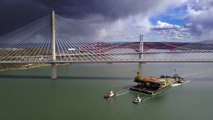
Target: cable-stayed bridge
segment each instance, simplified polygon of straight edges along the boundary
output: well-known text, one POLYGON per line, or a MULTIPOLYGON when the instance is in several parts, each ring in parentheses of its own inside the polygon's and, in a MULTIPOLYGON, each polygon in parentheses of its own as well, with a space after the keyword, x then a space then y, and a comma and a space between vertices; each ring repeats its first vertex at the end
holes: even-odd
MULTIPOLYGON (((95 29, 92 24, 87 24, 83 21, 77 22, 72 19, 59 16, 54 14, 54 11, 51 15, 47 16, 33 22, 21 28, 6 35, 0 37, 0 63, 21 63, 25 64, 32 63, 45 63, 52 64, 53 68, 53 73, 56 72, 55 68, 55 64, 60 63, 128 63, 141 62, 139 63, 148 62, 213 62, 213 44, 201 43, 189 43, 167 42, 144 42, 141 34, 137 41, 136 39, 134 42, 122 42, 98 40, 93 40, 91 34, 95 29), (88 32, 92 32, 89 35, 88 32)), ((54 78, 54 74, 52 77, 54 78)))
MULTIPOLYGON (((1 55, 0 56, 0 63, 107 63, 116 62, 120 63, 131 62, 213 62, 213 50, 207 49, 209 50, 204 50, 200 48, 198 49, 193 49, 171 48, 167 45, 173 43, 168 43, 165 45, 159 45, 161 46, 155 45, 160 43, 148 43, 153 44, 154 48, 151 47, 144 49, 144 52, 141 52, 139 48, 140 44, 139 42, 131 43, 124 42, 120 43, 92 43, 89 45, 86 44, 75 47, 58 48, 56 54, 56 60, 53 61, 52 56, 52 50, 48 48, 41 48, 43 47, 35 44, 35 45, 40 47, 34 47, 30 45, 32 47, 27 47, 29 45, 24 44, 22 45, 26 47, 11 48, 0 48, 1 55), (158 51, 151 51, 156 50, 158 51)), ((192 47, 196 46, 196 44, 192 45, 188 45, 192 47)), ((146 44, 143 46, 146 47, 146 44)))

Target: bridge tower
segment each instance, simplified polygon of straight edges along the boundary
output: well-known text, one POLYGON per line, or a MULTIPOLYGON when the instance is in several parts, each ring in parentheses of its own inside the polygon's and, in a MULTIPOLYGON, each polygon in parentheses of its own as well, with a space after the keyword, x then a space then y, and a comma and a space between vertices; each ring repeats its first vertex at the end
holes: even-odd
POLYGON ((140 35, 139 38, 140 39, 139 44, 140 48, 139 46, 139 59, 143 59, 143 54, 144 50, 143 52, 144 46, 143 39, 143 35, 140 35))
POLYGON ((52 57, 51 72, 51 79, 53 79, 53 80, 57 78, 56 63, 55 64, 56 58, 56 36, 55 31, 56 33, 55 28, 55 13, 56 12, 52 11, 51 20, 51 25, 52 39, 52 57))

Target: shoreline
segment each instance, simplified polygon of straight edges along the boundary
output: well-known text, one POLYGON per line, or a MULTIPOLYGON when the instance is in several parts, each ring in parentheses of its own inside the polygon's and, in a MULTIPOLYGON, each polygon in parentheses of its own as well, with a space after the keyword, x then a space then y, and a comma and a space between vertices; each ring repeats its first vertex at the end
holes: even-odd
MULTIPOLYGON (((51 64, 24 64, 26 65, 15 66, 17 67, 6 68, 0 69, 0 72, 10 71, 15 70, 23 70, 35 68, 42 67, 51 66, 51 64)), ((70 65, 72 64, 57 64, 57 66, 63 66, 70 65)))
POLYGON ((29 64, 25 65, 21 65, 17 67, 6 68, 0 69, 0 72, 10 71, 15 70, 23 70, 35 68, 39 67, 43 67, 50 66, 50 64, 29 64))

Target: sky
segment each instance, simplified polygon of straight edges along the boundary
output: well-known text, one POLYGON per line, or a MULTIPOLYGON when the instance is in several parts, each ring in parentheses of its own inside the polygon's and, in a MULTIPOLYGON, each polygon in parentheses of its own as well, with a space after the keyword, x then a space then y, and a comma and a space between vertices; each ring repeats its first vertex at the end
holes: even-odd
POLYGON ((137 41, 140 34, 144 34, 144 41, 167 41, 186 42, 191 41, 193 42, 207 40, 212 40, 213 32, 213 0, 0 0, 0 36, 7 34, 32 22, 45 16, 49 15, 52 10, 55 10, 56 14, 72 21, 72 24, 68 25, 62 24, 61 28, 64 33, 62 34, 66 36, 64 31, 74 31, 71 26, 75 26, 79 27, 78 34, 86 38, 97 40, 120 41, 137 41), (74 24, 79 22, 84 23, 81 25, 74 24))

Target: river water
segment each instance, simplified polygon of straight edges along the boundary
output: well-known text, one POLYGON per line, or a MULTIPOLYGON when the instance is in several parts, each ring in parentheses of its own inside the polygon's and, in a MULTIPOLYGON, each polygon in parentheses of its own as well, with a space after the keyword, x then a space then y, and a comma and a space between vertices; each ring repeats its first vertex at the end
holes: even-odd
POLYGON ((140 65, 138 64, 75 64, 71 65, 57 66, 58 76, 58 80, 50 80, 50 67, 43 67, 24 70, 19 70, 0 72, 0 120, 136 120, 140 119, 151 120, 213 120, 213 107, 212 103, 213 99, 213 64, 209 63, 149 63, 140 65), (135 71, 141 71, 145 75, 152 75, 156 76, 165 75, 173 75, 176 68, 178 74, 190 82, 183 85, 169 88, 157 95, 152 97, 141 94, 138 95, 144 98, 144 102, 140 104, 133 104, 132 102, 138 94, 138 93, 129 91, 129 87, 136 84, 133 81, 135 75, 135 71), (119 95, 119 96, 110 100, 103 99, 103 95, 110 89, 115 90, 119 95))

